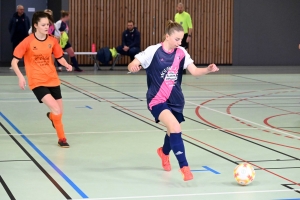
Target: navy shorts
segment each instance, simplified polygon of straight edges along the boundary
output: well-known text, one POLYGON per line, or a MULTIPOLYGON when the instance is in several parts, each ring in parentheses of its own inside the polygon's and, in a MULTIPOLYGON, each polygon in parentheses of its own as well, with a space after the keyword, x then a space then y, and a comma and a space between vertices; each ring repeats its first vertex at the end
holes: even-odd
POLYGON ((57 100, 62 98, 60 86, 52 87, 38 86, 40 87, 37 87, 32 90, 35 95, 40 103, 43 103, 42 100, 43 97, 48 94, 51 94, 54 99, 57 100))
POLYGON ((61 49, 65 50, 69 48, 72 47, 70 43, 68 41, 64 48, 61 49))
POLYGON ((170 108, 167 104, 168 103, 162 103, 157 105, 156 105, 152 107, 152 110, 150 110, 151 114, 154 116, 156 123, 157 123, 161 122, 159 120, 159 116, 162 111, 167 109, 168 111, 169 109, 180 124, 181 122, 185 121, 183 114, 175 111, 170 108))

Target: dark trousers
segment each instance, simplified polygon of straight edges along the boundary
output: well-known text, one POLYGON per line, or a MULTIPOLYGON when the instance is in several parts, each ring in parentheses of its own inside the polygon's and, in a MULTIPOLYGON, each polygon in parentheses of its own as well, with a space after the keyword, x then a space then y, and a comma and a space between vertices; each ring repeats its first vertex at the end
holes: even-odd
POLYGON ((186 42, 187 36, 188 38, 188 33, 185 33, 181 44, 180 46, 181 46, 186 49, 188 49, 189 43, 186 42))
POLYGON ((12 44, 13 50, 14 52, 14 50, 16 47, 16 45, 17 47, 19 43, 23 41, 24 38, 16 38, 12 40, 12 44))
POLYGON ((122 55, 126 55, 130 56, 131 61, 135 60, 134 59, 134 56, 140 52, 140 48, 136 47, 133 47, 129 49, 129 50, 125 52, 123 49, 123 46, 121 45, 116 48, 116 49, 118 53, 122 55))
MULTIPOLYGON (((181 46, 186 49, 188 49, 189 43, 186 42, 187 36, 188 38, 188 33, 185 33, 181 44, 180 46, 181 46)), ((186 69, 184 69, 183 72, 183 74, 186 74, 186 69)))

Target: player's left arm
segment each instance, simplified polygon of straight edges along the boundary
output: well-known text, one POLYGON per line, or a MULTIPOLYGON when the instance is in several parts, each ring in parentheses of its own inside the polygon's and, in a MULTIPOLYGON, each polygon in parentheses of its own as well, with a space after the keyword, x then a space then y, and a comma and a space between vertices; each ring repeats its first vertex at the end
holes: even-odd
POLYGON ((72 66, 67 62, 63 56, 60 58, 56 60, 63 66, 67 68, 65 69, 68 71, 72 71, 72 66))
POLYGON ((187 23, 189 29, 188 30, 188 35, 192 35, 192 32, 193 28, 191 16, 189 14, 188 18, 187 23))
POLYGON ((190 64, 189 64, 187 68, 190 73, 194 76, 199 76, 207 74, 213 72, 219 71, 219 68, 214 64, 210 64, 208 67, 204 68, 198 68, 192 63, 190 64))
POLYGON ((188 14, 187 21, 188 29, 188 33, 187 42, 189 42, 191 40, 193 28, 191 16, 189 15, 188 14))
POLYGON ((199 68, 195 66, 194 62, 189 54, 184 48, 180 47, 180 49, 184 52, 185 56, 183 68, 188 70, 193 76, 199 76, 204 75, 209 73, 218 71, 220 69, 214 64, 210 64, 208 67, 204 68, 199 68))
POLYGON ((189 28, 188 31, 188 36, 191 37, 192 36, 192 32, 193 28, 189 28))
POLYGON ((59 44, 58 45, 58 41, 54 38, 54 36, 50 36, 53 37, 54 44, 52 51, 53 51, 54 56, 57 60, 62 66, 66 67, 67 72, 68 71, 72 71, 72 66, 67 62, 63 56, 63 51, 59 44))

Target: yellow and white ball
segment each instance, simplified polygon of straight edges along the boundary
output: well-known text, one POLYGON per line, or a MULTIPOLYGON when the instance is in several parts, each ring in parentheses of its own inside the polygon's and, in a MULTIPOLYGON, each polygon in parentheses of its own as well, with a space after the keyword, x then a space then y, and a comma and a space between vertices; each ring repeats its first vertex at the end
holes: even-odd
POLYGON ((255 176, 255 172, 253 168, 250 164, 246 163, 242 163, 235 167, 234 172, 234 177, 238 184, 242 185, 244 186, 249 184, 254 180, 255 176))

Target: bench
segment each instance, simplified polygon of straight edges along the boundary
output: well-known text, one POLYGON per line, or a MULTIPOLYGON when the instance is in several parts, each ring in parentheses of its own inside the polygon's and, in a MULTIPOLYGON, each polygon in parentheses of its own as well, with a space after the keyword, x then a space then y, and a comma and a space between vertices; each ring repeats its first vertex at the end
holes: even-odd
MULTIPOLYGON (((101 70, 96 56, 97 56, 97 52, 74 52, 75 55, 86 55, 90 57, 94 62, 94 71, 101 70)), ((117 62, 122 56, 122 55, 118 53, 114 60, 111 68, 110 69, 110 70, 114 70, 115 65, 117 62)), ((63 53, 66 55, 68 55, 68 53, 66 52, 63 53)))
MULTIPOLYGON (((74 52, 75 55, 86 55, 90 57, 94 62, 94 71, 100 70, 100 66, 99 65, 96 57, 97 53, 98 52, 74 52)), ((68 53, 66 52, 63 53, 66 55, 68 55, 68 53)))

